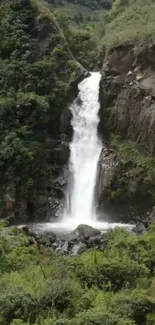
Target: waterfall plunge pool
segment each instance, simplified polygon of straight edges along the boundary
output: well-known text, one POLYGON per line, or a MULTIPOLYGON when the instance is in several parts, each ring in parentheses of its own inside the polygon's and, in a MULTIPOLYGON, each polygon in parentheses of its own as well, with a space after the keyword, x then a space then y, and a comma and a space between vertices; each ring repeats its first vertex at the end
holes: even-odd
MULTIPOLYGON (((80 225, 78 222, 71 222, 71 220, 67 220, 64 222, 57 222, 37 223, 32 223, 28 224, 28 228, 34 232, 36 233, 51 232, 52 232, 61 237, 61 236, 70 234, 73 231, 80 225)), ((132 231, 135 225, 133 224, 113 223, 92 221, 92 222, 87 223, 83 222, 83 224, 86 224, 93 227, 94 228, 98 229, 103 233, 111 229, 114 229, 115 227, 119 227, 127 229, 128 231, 132 231)))

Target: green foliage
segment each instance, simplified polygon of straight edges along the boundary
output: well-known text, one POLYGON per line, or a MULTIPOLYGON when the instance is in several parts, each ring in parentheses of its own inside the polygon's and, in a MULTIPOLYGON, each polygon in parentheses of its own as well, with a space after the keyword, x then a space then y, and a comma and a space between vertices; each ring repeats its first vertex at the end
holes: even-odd
POLYGON ((45 165, 46 153, 44 144, 46 139, 52 137, 60 139, 60 124, 62 112, 67 102, 71 83, 78 79, 81 74, 81 66, 74 60, 64 37, 58 27, 54 17, 49 8, 44 1, 38 0, 12 0, 1 2, 0 7, 0 176, 1 180, 0 199, 2 200, 5 190, 10 182, 13 182, 15 190, 14 196, 19 200, 25 198, 31 203, 35 202, 38 189, 38 181, 44 165, 45 165), (40 25, 45 30, 45 23, 52 27, 52 33, 49 29, 42 40, 40 25), (68 68, 68 60, 73 60, 74 64, 68 68), (43 44, 48 40, 46 45, 43 44))
POLYGON ((66 39, 73 54, 76 59, 85 67, 91 71, 97 63, 97 52, 98 44, 100 44, 100 40, 103 36, 105 31, 106 15, 106 11, 110 9, 112 5, 112 0, 83 1, 79 0, 74 1, 66 1, 64 2, 55 0, 54 3, 49 0, 48 2, 51 3, 51 9, 54 13, 65 35, 66 39))
POLYGON ((155 313, 153 314, 149 314, 147 317, 147 323, 145 324, 150 325, 154 325, 155 323, 155 313))
POLYGON ((12 323, 10 324, 13 325, 28 325, 28 323, 26 323, 20 319, 14 319, 12 323))
MULTIPOLYGON (((76 17, 77 25, 76 23, 75 27, 70 17, 69 16, 63 13, 58 11, 57 15, 57 19, 60 25, 64 32, 67 41, 71 51, 76 59, 86 68, 90 70, 94 67, 96 60, 96 53, 97 41, 98 43, 97 37, 94 36, 94 30, 91 30, 84 21, 84 18, 79 18, 80 16, 80 11, 79 13, 79 17, 76 16, 74 18, 74 22, 76 17)), ((83 17, 82 15, 81 13, 81 17, 83 17)))
POLYGON ((6 322, 10 322, 13 318, 17 317, 25 319, 28 319, 29 317, 30 312, 35 309, 35 303, 30 295, 24 290, 23 291, 21 287, 17 288, 12 288, 12 291, 11 288, 3 294, 1 294, 0 301, 0 312, 6 322))
POLYGON ((69 323, 72 325, 103 325, 101 324, 108 325, 135 325, 133 324, 135 323, 128 319, 123 319, 116 315, 110 314, 112 313, 105 312, 101 310, 99 311, 100 310, 95 311, 93 308, 91 311, 87 312, 80 313, 74 320, 69 323))
POLYGON ((94 66, 96 58, 96 42, 94 38, 93 40, 91 33, 86 31, 82 31, 73 29, 69 29, 71 30, 66 31, 66 35, 68 43, 72 52, 75 57, 82 65, 88 69, 92 69, 94 66), (86 54, 87 52, 87 56, 86 54))
POLYGON ((105 248, 102 252, 96 251, 87 251, 81 256, 77 258, 67 256, 57 255, 49 248, 39 248, 34 245, 29 247, 29 238, 17 232, 13 229, 1 228, 0 233, 2 251, 0 269, 1 274, 0 281, 0 323, 3 325, 29 325, 33 324, 54 325, 102 325, 103 323, 107 325, 152 325, 154 321, 155 307, 155 280, 154 276, 155 264, 155 235, 153 227, 148 233, 137 237, 123 229, 119 228, 108 231, 105 235, 105 248))
POLYGON ((84 254, 82 258, 76 264, 75 272, 83 286, 87 285, 91 288, 93 286, 97 286, 101 289, 108 289, 115 291, 119 290, 124 287, 134 286, 138 278, 147 276, 149 270, 143 265, 139 265, 136 261, 132 261, 126 256, 115 256, 115 259, 109 255, 108 258, 102 253, 94 252, 94 254, 84 254))
POLYGON ((112 9, 110 11, 108 15, 108 21, 112 21, 122 10, 123 12, 124 6, 125 8, 128 4, 128 0, 115 0, 113 4, 112 9))
POLYGON ((147 294, 147 291, 142 290, 138 289, 139 290, 133 290, 133 292, 131 293, 127 291, 128 292, 122 292, 122 294, 116 295, 113 301, 113 308, 117 310, 117 313, 124 317, 130 317, 135 320, 136 324, 140 324, 145 321, 146 321, 146 315, 150 313, 151 311, 155 312, 155 303, 154 299, 147 294))
MULTIPOLYGON (((112 4, 113 0, 67 0, 67 2, 73 4, 78 5, 76 4, 81 5, 87 7, 91 9, 100 9, 105 8, 103 9, 109 10, 112 6, 112 4)), ((62 5, 62 2, 59 0, 55 0, 54 3, 55 5, 62 5)), ((48 0, 48 2, 53 4, 53 2, 50 0, 48 0)))
POLYGON ((118 202, 130 200, 135 197, 139 199, 146 196, 148 201, 153 205, 155 201, 154 202, 155 196, 155 161, 154 157, 151 157, 140 151, 137 144, 131 141, 122 141, 120 137, 112 135, 111 139, 112 145, 116 151, 118 164, 118 170, 113 181, 113 185, 112 190, 109 194, 109 200, 113 202, 118 202))
POLYGON ((155 5, 154 1, 150 0, 142 4, 140 0, 132 1, 134 0, 115 0, 112 8, 108 14, 108 23, 106 27, 106 32, 103 41, 104 46, 108 47, 108 48, 123 42, 127 42, 132 41, 139 47, 148 45, 154 41, 155 37, 154 23, 155 15, 155 5))

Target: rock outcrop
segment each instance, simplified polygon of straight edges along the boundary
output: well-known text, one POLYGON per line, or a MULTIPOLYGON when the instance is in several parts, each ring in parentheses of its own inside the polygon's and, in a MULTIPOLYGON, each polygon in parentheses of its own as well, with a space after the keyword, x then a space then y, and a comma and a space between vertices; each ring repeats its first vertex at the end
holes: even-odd
POLYGON ((100 96, 101 106, 100 113, 101 123, 100 128, 104 134, 108 135, 110 140, 109 144, 113 152, 106 153, 102 153, 99 165, 100 169, 98 187, 98 200, 99 210, 108 212, 114 220, 132 221, 136 217, 140 215, 144 215, 154 206, 155 180, 155 120, 155 68, 154 61, 155 47, 153 45, 137 53, 133 43, 125 43, 113 47, 106 53, 102 73, 100 88, 100 96))
POLYGON ((102 73, 102 77, 100 90, 101 112, 100 112, 103 129, 119 134, 124 139, 129 139, 136 142, 148 153, 152 155, 155 154, 155 63, 154 61, 155 49, 154 45, 144 50, 138 54, 135 53, 136 50, 132 44, 123 44, 112 48, 106 55, 102 73))
POLYGON ((56 234, 52 231, 44 231, 38 230, 34 225, 33 229, 29 229, 27 226, 17 227, 17 231, 23 232, 25 234, 29 237, 29 245, 37 245, 39 248, 43 246, 50 247, 57 253, 65 255, 77 256, 81 255, 85 251, 93 248, 96 249, 103 250, 105 246, 105 235, 100 232, 101 231, 88 225, 79 225, 72 233, 66 234, 60 233, 56 234))

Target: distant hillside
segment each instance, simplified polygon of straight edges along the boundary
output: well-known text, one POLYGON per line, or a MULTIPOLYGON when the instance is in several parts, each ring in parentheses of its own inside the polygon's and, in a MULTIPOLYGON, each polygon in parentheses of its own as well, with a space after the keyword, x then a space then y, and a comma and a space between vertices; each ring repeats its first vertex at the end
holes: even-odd
POLYGON ((113 0, 83 0, 70 0, 66 1, 62 0, 47 0, 50 6, 51 10, 57 19, 64 33, 71 50, 75 58, 85 67, 91 71, 97 63, 97 51, 100 41, 104 34, 105 28, 105 18, 107 11, 111 9, 113 0))
POLYGON ((110 11, 108 15, 108 23, 106 27, 106 32, 103 41, 106 46, 110 47, 124 41, 134 41, 138 44, 148 43, 152 42, 155 38, 155 30, 154 26, 155 18, 155 1, 151 0, 146 1, 136 0, 115 0, 113 7, 110 11))

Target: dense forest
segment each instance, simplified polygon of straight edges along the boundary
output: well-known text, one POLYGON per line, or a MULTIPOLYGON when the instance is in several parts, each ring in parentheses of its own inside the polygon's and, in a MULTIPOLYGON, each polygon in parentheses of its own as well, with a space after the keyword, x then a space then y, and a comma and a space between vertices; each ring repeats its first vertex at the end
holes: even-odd
MULTIPOLYGON (((52 4, 45 1, 34 0, 10 1, 1 1, 0 22, 0 93, 1 117, 0 132, 1 136, 0 149, 0 175, 1 179, 0 198, 0 214, 8 216, 7 205, 12 205, 13 214, 20 220, 33 215, 43 216, 45 210, 50 209, 47 197, 49 196, 56 199, 62 196, 61 190, 57 189, 54 182, 59 172, 59 162, 53 160, 53 147, 61 142, 61 164, 66 161, 66 153, 65 140, 68 136, 68 114, 66 110, 68 103, 76 94, 78 81, 87 73, 85 69, 93 69, 97 61, 97 46, 99 38, 99 28, 96 17, 94 22, 93 10, 88 6, 82 6, 78 3, 74 9, 68 4, 52 4), (85 8, 84 14, 80 13, 85 8)), ((104 16, 106 11, 103 8, 104 16)))
POLYGON ((84 69, 74 59, 70 51, 69 47, 54 18, 49 10, 44 3, 37 1, 28 1, 10 1, 1 3, 0 20, 0 33, 1 37, 0 56, 1 57, 0 64, 0 103, 1 107, 0 114, 1 118, 0 131, 1 138, 0 147, 0 169, 1 187, 0 192, 2 209, 5 192, 17 199, 17 213, 20 214, 20 199, 29 201, 30 210, 33 210, 32 201, 35 203, 36 192, 41 178, 48 177, 53 174, 53 170, 48 170, 44 171, 41 166, 47 166, 47 160, 45 148, 48 138, 60 140, 60 134, 63 133, 60 122, 62 113, 69 94, 71 86, 82 74, 84 69))

